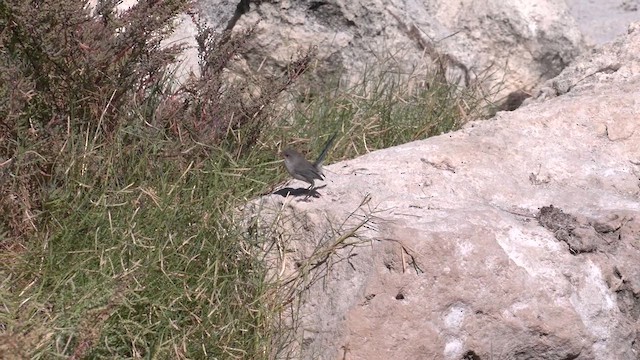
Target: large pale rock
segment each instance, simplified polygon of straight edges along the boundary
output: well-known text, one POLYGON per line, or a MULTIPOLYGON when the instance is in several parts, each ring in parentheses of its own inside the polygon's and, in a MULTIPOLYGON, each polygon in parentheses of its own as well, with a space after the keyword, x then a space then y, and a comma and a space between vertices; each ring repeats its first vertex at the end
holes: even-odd
MULTIPOLYGON (((499 113, 494 119, 470 123, 463 130, 375 152, 323 168, 328 180, 317 198, 283 197, 286 189, 252 203, 279 246, 271 247, 274 280, 304 275, 297 284, 303 290, 301 309, 289 320, 297 336, 288 355, 297 359, 640 359, 640 89, 640 32, 635 24, 626 38, 565 71, 579 75, 579 69, 617 53, 619 66, 602 81, 573 87, 563 94, 534 102, 511 113, 499 113), (362 221, 367 222, 355 232, 355 237, 339 238, 362 221)), ((294 180, 290 188, 307 186, 294 180)), ((297 304, 290 297, 282 302, 297 304)))
MULTIPOLYGON (((243 29, 256 23, 259 30, 258 39, 247 56, 254 69, 266 65, 282 66, 299 52, 317 46, 322 71, 338 73, 346 80, 352 82, 361 80, 361 73, 368 66, 392 66, 406 72, 416 71, 440 58, 451 80, 458 80, 464 85, 477 77, 486 82, 488 92, 504 94, 517 89, 531 89, 541 81, 554 77, 583 50, 582 37, 564 2, 541 0, 526 2, 511 0, 414 1, 396 0, 338 0, 316 1, 281 0, 252 3, 251 8, 236 24, 243 29)), ((203 3, 209 9, 229 2, 221 0, 203 3)), ((223 18, 217 14, 210 19, 214 23, 223 18)))
POLYGON ((588 42, 595 44, 602 44, 611 41, 616 37, 624 33, 628 24, 640 21, 640 0, 610 0, 604 1, 582 0, 565 0, 573 17, 575 18, 579 28, 584 35, 588 42))
MULTIPOLYGON (((558 76, 545 82, 530 101, 540 101, 555 96, 586 89, 611 83, 624 82, 640 74, 640 64, 637 60, 640 53, 640 43, 625 37, 620 37, 612 42, 593 49, 591 53, 583 55, 573 65, 558 76)), ((640 31, 640 23, 634 23, 628 26, 628 32, 631 39, 637 38, 640 31)))

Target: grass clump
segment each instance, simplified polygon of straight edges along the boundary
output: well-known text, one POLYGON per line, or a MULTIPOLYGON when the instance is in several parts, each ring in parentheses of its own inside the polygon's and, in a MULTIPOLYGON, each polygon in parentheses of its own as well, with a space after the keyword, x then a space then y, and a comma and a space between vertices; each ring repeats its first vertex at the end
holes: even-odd
POLYGON ((295 70, 263 84, 280 83, 255 97, 239 98, 241 85, 223 81, 224 72, 253 33, 216 34, 201 28, 201 75, 180 86, 172 85, 170 70, 182 46, 160 46, 174 27, 176 15, 189 10, 187 1, 140 2, 126 11, 117 11, 113 0, 101 2, 93 13, 86 4, 56 0, 42 3, 4 2, 0 6, 1 41, 0 68, 2 101, 0 105, 1 220, 0 311, 1 352, 16 357, 63 357, 260 358, 270 351, 269 303, 263 299, 266 289, 263 266, 252 254, 251 248, 236 231, 231 213, 239 202, 264 189, 272 175, 249 164, 264 160, 253 149, 274 99, 304 70, 309 57, 302 56, 290 67, 295 70))
POLYGON ((490 96, 483 88, 483 74, 479 74, 470 85, 462 87, 456 79, 447 79, 445 67, 425 64, 407 71, 395 53, 387 56, 379 56, 376 63, 369 64, 355 83, 344 84, 338 81, 320 90, 316 87, 305 87, 303 91, 297 93, 297 100, 292 115, 280 124, 281 129, 279 140, 292 139, 302 147, 313 148, 314 155, 320 151, 325 139, 317 135, 335 132, 342 134, 331 156, 352 158, 371 151, 401 144, 456 130, 469 120, 486 117, 490 96))
POLYGON ((116 1, 100 1, 94 12, 87 3, 58 0, 30 2, 13 0, 0 2, 0 147, 0 353, 7 358, 269 358, 277 355, 283 338, 273 323, 281 303, 266 278, 265 265, 256 254, 261 248, 243 234, 233 214, 238 205, 272 188, 284 175, 275 160, 283 142, 303 143, 308 148, 321 146, 325 136, 337 130, 341 138, 332 158, 347 157, 454 129, 476 106, 471 93, 452 86, 435 73, 421 78, 384 69, 364 75, 362 83, 348 88, 335 87, 313 95, 301 89, 292 112, 277 106, 282 96, 309 71, 314 52, 302 54, 276 76, 230 81, 228 75, 234 59, 253 38, 253 31, 215 33, 201 24, 197 40, 200 51, 200 74, 179 85, 173 83, 171 70, 183 46, 161 46, 175 26, 178 14, 190 12, 188 1, 142 1, 125 11, 116 10, 116 1))

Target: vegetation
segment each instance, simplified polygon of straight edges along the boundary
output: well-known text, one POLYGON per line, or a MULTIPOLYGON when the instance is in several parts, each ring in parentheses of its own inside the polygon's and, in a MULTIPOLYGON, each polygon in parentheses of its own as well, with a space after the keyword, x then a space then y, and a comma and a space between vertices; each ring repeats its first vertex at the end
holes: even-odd
POLYGON ((455 129, 482 104, 476 91, 456 89, 437 70, 424 76, 397 73, 392 66, 377 64, 353 87, 336 86, 310 92, 306 77, 312 74, 313 51, 299 55, 279 76, 259 76, 229 81, 230 69, 253 37, 253 30, 217 33, 204 26, 199 26, 200 74, 176 85, 171 72, 183 47, 162 45, 174 28, 177 15, 190 10, 187 0, 143 1, 126 11, 115 11, 116 0, 101 1, 95 13, 85 3, 61 0, 29 2, 9 0, 0 2, 0 260, 0 353, 5 358, 271 358, 283 347, 281 332, 273 321, 280 304, 265 276, 266 268, 233 213, 237 206, 276 187, 286 177, 276 154, 285 142, 316 153, 328 135, 338 131, 339 139, 327 162, 455 129), (296 100, 286 109, 280 105, 284 97, 296 100))

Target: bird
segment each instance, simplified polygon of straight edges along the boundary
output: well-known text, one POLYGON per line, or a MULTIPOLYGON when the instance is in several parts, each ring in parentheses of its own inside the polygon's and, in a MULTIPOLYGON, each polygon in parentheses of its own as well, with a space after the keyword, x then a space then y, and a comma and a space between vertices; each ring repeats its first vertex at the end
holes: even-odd
POLYGON ((322 164, 337 134, 334 133, 325 145, 321 153, 315 162, 311 163, 303 157, 304 156, 297 151, 291 148, 285 149, 281 154, 284 159, 285 168, 292 177, 310 184, 306 191, 311 191, 315 185, 315 180, 324 180, 324 175, 322 171, 322 164))

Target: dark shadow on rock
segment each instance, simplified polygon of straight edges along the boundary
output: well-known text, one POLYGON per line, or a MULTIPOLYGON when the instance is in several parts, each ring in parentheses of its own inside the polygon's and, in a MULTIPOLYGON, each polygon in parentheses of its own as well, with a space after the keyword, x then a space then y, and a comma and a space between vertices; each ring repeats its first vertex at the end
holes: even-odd
POLYGON ((322 186, 316 187, 312 189, 302 188, 296 188, 286 187, 276 191, 272 194, 279 195, 285 197, 290 196, 299 197, 304 195, 305 199, 311 197, 318 198, 322 195, 316 190, 326 187, 326 185, 322 186))

